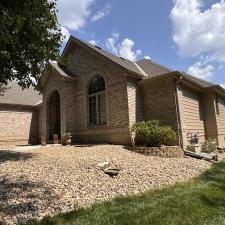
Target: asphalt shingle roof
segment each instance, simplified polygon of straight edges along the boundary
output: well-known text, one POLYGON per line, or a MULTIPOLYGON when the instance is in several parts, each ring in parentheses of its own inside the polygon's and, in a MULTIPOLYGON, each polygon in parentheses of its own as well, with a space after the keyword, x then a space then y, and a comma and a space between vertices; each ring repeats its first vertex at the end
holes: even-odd
POLYGON ((153 77, 160 76, 158 75, 166 74, 170 72, 172 72, 175 70, 172 70, 156 63, 148 59, 143 59, 141 60, 137 62, 136 62, 141 68, 148 76, 148 78, 153 77))
POLYGON ((194 82, 201 86, 206 87, 212 86, 215 85, 215 84, 204 80, 190 75, 185 73, 182 73, 183 77, 184 77, 189 80, 194 82))
MULTIPOLYGON (((156 63, 151 60, 147 59, 143 59, 139 61, 135 62, 116 56, 112 54, 97 46, 95 46, 87 42, 78 39, 72 36, 71 35, 71 39, 77 42, 83 43, 85 45, 89 47, 93 50, 99 53, 115 63, 130 71, 135 73, 140 76, 140 78, 146 79, 163 75, 163 74, 167 74, 171 72, 175 72, 176 71, 156 63)), ((182 72, 179 73, 185 78, 191 82, 193 82, 203 87, 204 88, 214 85, 214 84, 201 79, 182 72)))
POLYGON ((0 96, 0 104, 13 104, 17 105, 34 106, 42 101, 42 96, 36 91, 35 91, 33 87, 30 87, 28 90, 27 88, 23 90, 22 89, 16 82, 10 82, 7 87, 9 87, 8 88, 4 94, 4 96, 0 96))
MULTIPOLYGON (((148 76, 148 78, 155 77, 172 72, 176 71, 158 64, 152 61, 147 59, 144 59, 137 62, 137 63, 145 72, 148 76)), ((180 72, 183 77, 191 82, 193 82, 197 84, 198 85, 202 86, 204 88, 214 85, 214 84, 199 78, 193 76, 183 72, 180 72)))

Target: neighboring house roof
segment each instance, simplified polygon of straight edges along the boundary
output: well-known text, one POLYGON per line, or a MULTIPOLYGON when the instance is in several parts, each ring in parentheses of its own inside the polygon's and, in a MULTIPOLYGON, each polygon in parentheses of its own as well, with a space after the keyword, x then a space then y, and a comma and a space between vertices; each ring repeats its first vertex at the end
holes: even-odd
POLYGON ((8 104, 19 105, 30 106, 34 106, 40 103, 42 99, 42 96, 36 91, 35 91, 33 87, 27 88, 23 90, 22 89, 16 82, 10 82, 7 87, 9 88, 5 91, 4 96, 0 96, 0 104, 8 104))

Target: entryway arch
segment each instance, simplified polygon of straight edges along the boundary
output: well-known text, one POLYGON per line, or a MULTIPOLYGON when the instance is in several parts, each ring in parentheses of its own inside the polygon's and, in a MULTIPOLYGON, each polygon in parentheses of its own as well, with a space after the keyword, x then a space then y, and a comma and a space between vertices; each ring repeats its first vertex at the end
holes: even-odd
POLYGON ((58 91, 54 91, 50 96, 48 104, 48 131, 49 137, 48 137, 50 141, 53 140, 53 135, 56 134, 57 134, 59 139, 61 139, 61 118, 60 111, 61 113, 60 100, 60 95, 58 91))

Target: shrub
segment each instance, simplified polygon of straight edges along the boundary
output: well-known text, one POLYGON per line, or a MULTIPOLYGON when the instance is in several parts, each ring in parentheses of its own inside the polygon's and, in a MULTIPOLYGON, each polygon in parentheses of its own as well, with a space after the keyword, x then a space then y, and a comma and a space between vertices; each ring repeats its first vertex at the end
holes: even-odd
POLYGON ((202 151, 206 153, 211 153, 217 150, 217 144, 215 140, 213 139, 209 139, 205 141, 202 145, 202 151))
POLYGON ((159 124, 161 123, 157 120, 151 120, 153 121, 149 121, 145 122, 146 121, 139 122, 133 125, 132 127, 132 131, 136 132, 136 135, 139 140, 140 138, 141 144, 145 144, 143 145, 151 147, 156 147, 162 145, 171 145, 175 142, 176 138, 176 134, 172 129, 170 126, 164 126, 159 124))
POLYGON ((196 150, 195 147, 192 145, 188 145, 186 148, 187 151, 194 152, 195 154, 196 150))

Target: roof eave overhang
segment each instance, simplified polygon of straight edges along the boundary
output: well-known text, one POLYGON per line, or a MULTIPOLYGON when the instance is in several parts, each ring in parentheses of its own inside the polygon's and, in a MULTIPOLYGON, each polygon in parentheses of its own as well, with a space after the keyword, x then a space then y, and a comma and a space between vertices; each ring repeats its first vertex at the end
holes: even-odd
MULTIPOLYGON (((219 85, 213 85, 206 87, 203 86, 193 81, 192 81, 185 77, 182 77, 182 80, 184 80, 188 82, 196 87, 198 87, 200 91, 201 90, 203 92, 210 92, 214 91, 224 96, 225 96, 225 89, 219 85)), ((181 75, 183 74, 181 73, 180 73, 181 75)))
POLYGON ((24 104, 20 104, 8 103, 0 102, 0 105, 3 105, 11 107, 23 107, 29 109, 34 109, 40 107, 41 103, 33 105, 24 104))
POLYGON ((44 70, 41 77, 41 85, 43 86, 46 82, 47 81, 50 74, 50 71, 51 69, 54 70, 59 74, 62 80, 75 81, 77 81, 77 78, 67 75, 62 74, 62 73, 55 68, 52 63, 49 63, 44 70), (50 66, 51 68, 50 70, 49 68, 50 66))
POLYGON ((181 79, 181 75, 178 71, 175 71, 167 73, 157 76, 148 78, 142 80, 137 83, 140 85, 144 85, 150 82, 161 79, 172 78, 172 77, 176 78, 181 79))
POLYGON ((206 92, 216 92, 216 93, 221 95, 225 97, 225 89, 223 88, 219 85, 214 85, 210 86, 206 88, 205 89, 206 92))

